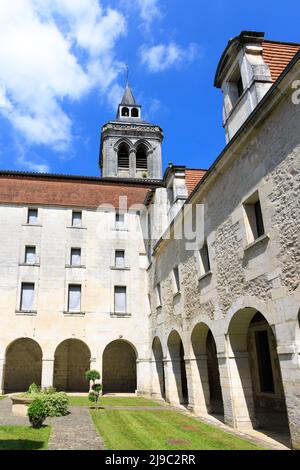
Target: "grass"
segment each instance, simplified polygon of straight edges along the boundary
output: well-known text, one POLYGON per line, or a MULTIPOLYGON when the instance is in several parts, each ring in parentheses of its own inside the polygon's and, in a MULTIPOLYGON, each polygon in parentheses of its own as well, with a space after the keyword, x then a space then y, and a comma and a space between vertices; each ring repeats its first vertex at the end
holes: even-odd
POLYGON ((6 398, 6 395, 0 395, 0 400, 2 400, 6 398))
MULTIPOLYGON (((99 406, 156 406, 160 405, 154 401, 141 397, 101 397, 99 401, 99 406)), ((88 396, 68 396, 70 406, 94 406, 93 402, 89 401, 88 396)))
POLYGON ((30 427, 26 426, 0 426, 0 450, 46 450, 48 446, 48 441, 50 436, 51 428, 48 426, 44 426, 39 429, 34 429, 30 427))
POLYGON ((217 428, 203 423, 193 418, 172 410, 91 410, 91 415, 96 428, 103 440, 105 445, 108 450, 258 450, 261 449, 254 444, 217 428))

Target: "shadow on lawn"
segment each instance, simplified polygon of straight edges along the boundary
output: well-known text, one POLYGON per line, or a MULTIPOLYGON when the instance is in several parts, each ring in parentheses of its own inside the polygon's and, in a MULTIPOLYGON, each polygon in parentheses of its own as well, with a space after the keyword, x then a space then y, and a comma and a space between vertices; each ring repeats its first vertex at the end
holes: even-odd
POLYGON ((8 440, 2 439, 4 440, 0 440, 0 450, 39 450, 43 449, 44 443, 43 441, 37 441, 22 439, 6 439, 8 440))

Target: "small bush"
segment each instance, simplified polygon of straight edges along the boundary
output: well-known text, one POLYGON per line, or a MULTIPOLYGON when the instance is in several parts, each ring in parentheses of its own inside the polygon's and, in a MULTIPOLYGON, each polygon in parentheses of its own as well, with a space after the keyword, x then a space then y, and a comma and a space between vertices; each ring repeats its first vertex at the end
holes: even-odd
POLYGON ((33 428, 37 429, 41 428, 43 423, 47 417, 47 414, 45 405, 43 400, 39 398, 35 398, 32 402, 28 408, 28 416, 33 428))
POLYGON ((56 392, 58 393, 45 393, 41 396, 41 400, 43 401, 47 415, 47 416, 51 417, 55 417, 64 416, 68 414, 68 404, 69 404, 67 395, 65 393, 61 392, 56 392))
POLYGON ((55 394, 56 392, 56 388, 51 386, 47 387, 44 387, 42 391, 43 394, 55 394))
POLYGON ((33 383, 29 386, 28 393, 31 394, 35 394, 39 393, 40 390, 38 386, 34 383, 33 383))

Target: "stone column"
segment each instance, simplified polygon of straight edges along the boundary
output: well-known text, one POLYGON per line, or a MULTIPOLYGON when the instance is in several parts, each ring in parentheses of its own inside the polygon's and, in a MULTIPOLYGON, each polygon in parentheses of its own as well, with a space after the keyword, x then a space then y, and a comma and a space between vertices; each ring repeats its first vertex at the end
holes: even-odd
POLYGON ((3 358, 4 359, 0 359, 0 395, 4 394, 4 386, 5 368, 5 359, 3 358))
POLYGON ((180 359, 168 359, 164 361, 165 366, 166 378, 166 400, 170 403, 175 405, 179 405, 182 401, 181 373, 180 359))
POLYGON ((53 385, 54 362, 54 358, 48 359, 48 358, 42 360, 42 371, 41 388, 52 387, 53 385))
POLYGON ((224 413, 225 423, 235 428, 242 430, 257 428, 258 424, 255 417, 251 377, 247 352, 236 352, 228 356, 218 354, 218 359, 224 409, 224 413))
POLYGON ((135 178, 136 176, 136 154, 135 150, 131 150, 129 154, 129 173, 130 177, 135 178))
POLYGON ((136 395, 150 395, 151 391, 151 360, 147 359, 138 359, 137 362, 137 384, 136 395))
POLYGON ((292 448, 296 450, 300 450, 300 413, 299 415, 300 406, 300 345, 296 346, 292 345, 288 345, 283 347, 277 348, 278 356, 281 372, 286 405, 290 431, 292 448))
POLYGON ((152 360, 151 365, 151 379, 152 377, 151 384, 151 396, 156 399, 163 399, 163 397, 161 393, 161 381, 163 381, 163 366, 164 368, 163 360, 158 361, 154 360, 152 360))
POLYGON ((209 384, 207 366, 207 354, 202 354, 190 360, 191 381, 188 385, 189 389, 189 405, 193 410, 194 412, 199 414, 204 415, 210 412, 210 399, 209 384))

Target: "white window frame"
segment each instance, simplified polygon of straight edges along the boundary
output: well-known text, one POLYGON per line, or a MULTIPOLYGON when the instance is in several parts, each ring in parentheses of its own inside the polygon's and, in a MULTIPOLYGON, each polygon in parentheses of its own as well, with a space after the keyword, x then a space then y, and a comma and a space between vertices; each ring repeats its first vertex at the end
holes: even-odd
POLYGON ((244 217, 246 236, 246 244, 250 244, 254 242, 258 239, 266 234, 265 225, 264 219, 262 211, 261 200, 259 196, 259 192, 255 191, 252 195, 243 202, 243 207, 244 217), (258 232, 258 224, 257 217, 255 209, 255 206, 258 202, 260 205, 261 214, 263 229, 263 233, 259 235, 258 232))
POLYGON ((207 240, 206 239, 201 248, 200 248, 198 252, 199 260, 199 265, 200 277, 205 275, 211 272, 211 265, 210 252, 207 240))
POLYGON ((39 213, 38 208, 33 208, 29 207, 27 211, 27 224, 32 225, 36 225, 38 222, 39 213), (31 217, 30 213, 34 212, 36 213, 36 216, 34 221, 30 220, 31 218, 31 217))
POLYGON ((127 312, 127 299, 128 291, 127 286, 114 285, 114 312, 117 314, 126 314, 127 312), (117 289, 121 289, 125 291, 124 292, 125 296, 124 295, 125 300, 124 305, 124 309, 118 309, 117 306, 118 302, 116 302, 117 289))
POLYGON ((82 307, 82 285, 80 284, 69 284, 68 287, 68 296, 67 301, 68 303, 67 308, 67 312, 70 313, 81 313, 82 307), (71 289, 75 287, 78 288, 78 292, 80 292, 79 304, 79 308, 70 308, 70 297, 71 289))
POLYGON ((77 228, 82 228, 82 218, 83 214, 81 210, 73 210, 72 213, 71 226, 77 228), (78 219, 73 216, 76 214, 80 214, 80 220, 78 217, 78 219), (79 223, 73 223, 77 220, 81 222, 79 223))
POLYGON ((24 263, 27 265, 36 265, 37 263, 37 259, 36 246, 32 245, 26 245, 25 248, 25 252, 24 263), (33 251, 34 249, 34 262, 28 262, 27 255, 28 255, 28 251, 32 249, 33 251))
POLYGON ((115 257, 114 264, 115 268, 116 268, 120 269, 125 268, 125 250, 123 249, 116 249, 115 252, 115 257), (118 258, 123 260, 123 263, 119 265, 118 264, 117 259, 118 261, 117 253, 123 253, 123 258, 120 257, 118 258))
POLYGON ((22 282, 21 285, 20 291, 20 295, 19 310, 22 312, 30 312, 34 311, 35 299, 35 283, 33 282, 22 282), (33 287, 32 292, 32 301, 30 307, 31 308, 23 308, 25 286, 31 286, 33 287))
POLYGON ((174 295, 178 294, 182 291, 180 290, 181 288, 180 275, 179 266, 175 266, 172 271, 173 281, 173 291, 174 295), (177 271, 178 277, 176 274, 177 271))
POLYGON ((80 247, 71 247, 70 254, 70 266, 77 267, 82 265, 82 251, 80 247), (74 251, 78 251, 79 253, 79 263, 73 263, 73 257, 74 251))

